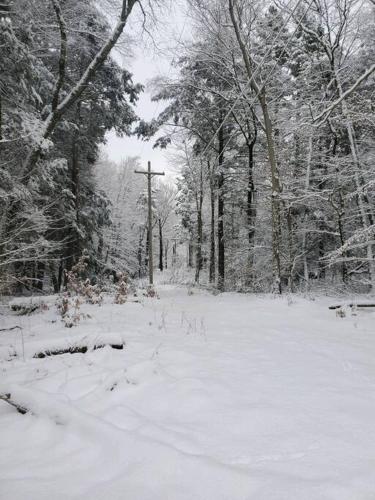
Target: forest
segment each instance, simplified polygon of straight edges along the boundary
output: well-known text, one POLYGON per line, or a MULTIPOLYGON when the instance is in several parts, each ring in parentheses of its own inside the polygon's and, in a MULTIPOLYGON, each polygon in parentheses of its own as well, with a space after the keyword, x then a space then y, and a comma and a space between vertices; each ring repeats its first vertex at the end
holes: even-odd
MULTIPOLYGON (((1 19, 0 140, 0 280, 3 293, 16 294, 63 290, 65 276, 85 250, 89 257, 91 277, 101 282, 117 272, 126 272, 133 278, 147 272, 147 211, 143 181, 132 175, 138 161, 131 150, 122 165, 115 165, 100 152, 109 129, 122 136, 135 135, 167 151, 179 170, 174 181, 154 186, 153 227, 162 240, 154 243, 155 260, 168 262, 173 247, 180 247, 196 281, 211 284, 219 290, 266 291, 293 291, 327 287, 367 292, 375 285, 374 242, 374 105, 375 15, 373 3, 354 0, 275 2, 189 1, 191 35, 188 40, 174 40, 173 77, 154 76, 151 82, 136 82, 109 52, 121 34, 103 9, 116 14, 116 4, 91 2, 20 0, 11 3, 11 15, 4 12, 1 19), (146 83, 152 88, 152 99, 161 103, 161 111, 149 122, 137 117, 136 103, 146 83), (162 227, 168 224, 164 240, 162 227)), ((143 10, 144 19, 157 17, 159 5, 150 3, 143 10)), ((120 51, 130 52, 134 40, 123 35, 119 43, 120 51)), ((138 2, 127 2, 122 16, 125 24, 138 2)))
POLYGON ((374 500, 375 448, 375 0, 0 0, 0 500, 374 500))

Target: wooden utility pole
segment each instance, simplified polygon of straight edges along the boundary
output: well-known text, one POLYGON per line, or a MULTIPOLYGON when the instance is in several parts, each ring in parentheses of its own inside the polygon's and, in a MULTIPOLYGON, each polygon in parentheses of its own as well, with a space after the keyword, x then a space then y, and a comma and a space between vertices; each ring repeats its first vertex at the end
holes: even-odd
POLYGON ((152 236, 152 199, 151 180, 154 175, 165 175, 165 172, 155 172, 151 171, 151 163, 149 160, 148 165, 148 171, 139 171, 135 170, 135 174, 142 174, 147 176, 148 186, 148 241, 149 239, 148 246, 148 251, 149 257, 148 261, 149 275, 149 283, 151 287, 153 284, 153 259, 152 236))

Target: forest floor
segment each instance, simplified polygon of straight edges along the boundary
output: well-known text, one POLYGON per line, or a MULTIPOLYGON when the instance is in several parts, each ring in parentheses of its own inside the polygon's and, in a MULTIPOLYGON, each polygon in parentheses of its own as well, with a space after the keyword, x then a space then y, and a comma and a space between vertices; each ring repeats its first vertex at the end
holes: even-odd
POLYGON ((339 317, 327 307, 336 300, 323 297, 310 300, 299 297, 254 296, 228 293, 216 296, 196 289, 191 295, 186 288, 165 285, 158 288, 160 299, 142 298, 139 303, 113 304, 108 296, 103 306, 83 306, 91 316, 72 329, 63 328, 54 308, 27 316, 0 315, 1 328, 17 325, 23 329, 0 333, 0 393, 11 393, 15 401, 30 410, 25 416, 0 400, 0 500, 286 500, 375 500, 375 313, 370 310, 339 317), (34 353, 74 345, 123 342, 124 350, 107 347, 83 353, 57 355, 35 360, 34 353))

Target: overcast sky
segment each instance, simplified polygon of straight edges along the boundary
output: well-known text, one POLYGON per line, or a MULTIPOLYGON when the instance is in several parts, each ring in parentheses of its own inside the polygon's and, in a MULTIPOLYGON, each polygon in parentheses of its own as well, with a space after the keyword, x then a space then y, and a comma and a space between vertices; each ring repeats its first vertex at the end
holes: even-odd
MULTIPOLYGON (((175 48, 177 41, 188 36, 188 22, 185 15, 185 5, 183 1, 171 3, 167 14, 163 13, 156 26, 150 27, 152 38, 145 34, 135 49, 134 59, 124 61, 123 57, 118 53, 113 54, 117 61, 122 64, 133 73, 133 80, 146 86, 148 81, 155 76, 162 75, 172 76, 174 71, 171 65, 172 55, 169 50, 175 48)), ((147 142, 139 140, 135 137, 118 138, 114 132, 108 132, 107 137, 107 144, 102 148, 111 160, 118 162, 128 156, 139 156, 143 167, 147 167, 147 161, 151 161, 153 169, 164 170, 167 175, 173 175, 173 167, 167 157, 168 153, 162 150, 152 148, 153 140, 147 142)), ((158 115, 165 104, 152 102, 150 94, 147 89, 142 94, 136 108, 137 115, 146 120, 150 120, 158 115)))

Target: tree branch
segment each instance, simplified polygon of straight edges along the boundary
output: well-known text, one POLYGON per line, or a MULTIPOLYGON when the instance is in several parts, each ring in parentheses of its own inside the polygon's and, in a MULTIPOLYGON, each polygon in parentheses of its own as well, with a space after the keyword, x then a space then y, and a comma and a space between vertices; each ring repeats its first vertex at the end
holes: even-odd
POLYGON ((42 131, 41 138, 28 156, 22 172, 23 180, 25 184, 29 181, 33 168, 39 160, 42 149, 43 141, 51 136, 52 133, 64 114, 79 98, 87 87, 87 86, 104 63, 110 52, 117 42, 121 35, 125 27, 127 21, 135 4, 140 0, 123 0, 120 17, 113 31, 107 40, 94 57, 84 72, 80 79, 55 109, 53 109, 44 122, 44 130, 42 131))
POLYGON ((104 63, 110 52, 117 42, 123 31, 131 11, 137 0, 123 0, 120 18, 109 38, 97 53, 86 69, 81 78, 56 109, 46 120, 46 128, 43 137, 44 139, 48 138, 59 120, 66 110, 74 104, 82 94, 91 80, 92 80, 96 73, 104 63))
POLYGON ((11 399, 11 394, 9 393, 5 393, 7 394, 0 394, 0 400, 2 400, 17 409, 18 412, 22 414, 26 414, 29 410, 26 408, 16 403, 11 399))
POLYGON ((64 18, 62 14, 60 5, 59 0, 51 0, 56 16, 58 23, 60 34, 60 45, 59 68, 59 72, 54 91, 52 101, 52 111, 55 111, 58 105, 60 91, 64 83, 65 77, 65 73, 67 57, 67 39, 66 24, 64 18))
POLYGON ((374 64, 364 72, 351 87, 342 94, 340 98, 335 101, 327 108, 316 117, 313 120, 314 123, 324 118, 317 126, 322 125, 327 119, 335 107, 336 107, 343 101, 351 94, 355 91, 358 86, 372 74, 375 70, 375 64, 374 64))

